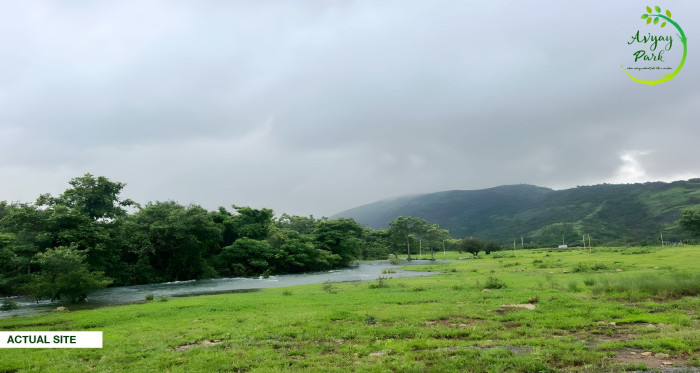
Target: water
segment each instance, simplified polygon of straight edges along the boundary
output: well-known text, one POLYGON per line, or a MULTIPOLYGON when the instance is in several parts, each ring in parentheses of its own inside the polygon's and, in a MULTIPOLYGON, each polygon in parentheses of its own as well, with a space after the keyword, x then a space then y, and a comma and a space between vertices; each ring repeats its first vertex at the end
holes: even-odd
MULTIPOLYGON (((382 276, 388 278, 399 278, 427 276, 436 272, 406 271, 397 268, 404 266, 434 264, 442 261, 415 260, 401 265, 393 265, 386 261, 363 262, 356 266, 323 272, 279 275, 266 278, 226 278, 184 281, 131 286, 106 288, 91 293, 86 302, 76 305, 67 305, 71 309, 81 309, 144 302, 147 294, 153 294, 156 299, 161 296, 170 297, 176 297, 235 292, 252 291, 257 289, 314 284, 320 284, 330 280, 336 282, 359 281, 370 281, 382 276), (381 274, 384 269, 392 269, 397 273, 381 274)), ((10 299, 20 304, 20 309, 9 311, 0 311, 0 318, 5 318, 13 316, 29 316, 53 310, 60 304, 56 302, 45 301, 35 302, 31 298, 17 297, 10 299)), ((1 303, 6 298, 0 298, 1 303)))

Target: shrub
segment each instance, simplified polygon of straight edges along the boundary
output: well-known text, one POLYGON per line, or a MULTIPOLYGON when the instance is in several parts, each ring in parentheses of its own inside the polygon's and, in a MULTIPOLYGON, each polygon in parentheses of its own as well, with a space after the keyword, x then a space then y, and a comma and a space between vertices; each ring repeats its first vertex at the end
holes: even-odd
POLYGON ((426 289, 423 287, 424 286, 418 285, 413 287, 412 286, 411 291, 418 292, 424 291, 426 289))
POLYGON ((386 278, 385 278, 381 276, 379 277, 378 277, 376 282, 371 283, 367 286, 371 289, 375 289, 388 287, 388 286, 386 282, 386 278))
POLYGON ((2 305, 0 305, 0 310, 5 311, 15 310, 20 308, 19 303, 7 299, 3 301, 2 305))
POLYGON ((366 314, 365 318, 365 322, 369 325, 373 325, 377 323, 377 322, 376 318, 372 315, 368 314, 366 314))
POLYGON ((507 287, 507 286, 503 281, 499 279, 494 276, 489 276, 487 280, 484 284, 484 288, 495 289, 499 289, 507 287))
POLYGON ((282 294, 285 296, 291 296, 292 294, 292 292, 288 290, 284 290, 282 294))
POLYGON ((579 286, 578 285, 578 281, 576 280, 570 280, 567 285, 569 291, 575 292, 579 292, 580 290, 579 286))
POLYGON ((590 287, 595 285, 596 284, 596 280, 593 278, 586 278, 588 279, 584 279, 583 281, 585 285, 590 287))
POLYGON ((590 268, 593 270, 606 270, 610 268, 605 264, 603 263, 596 263, 590 268))
POLYGON ((148 294, 145 296, 145 300, 150 301, 152 301, 154 299, 154 295, 152 294, 148 294))
POLYGON ((166 296, 159 296, 157 299, 158 302, 166 302, 168 301, 168 297, 166 296))
POLYGON ((582 263, 580 262, 570 271, 573 272, 586 272, 590 270, 590 268, 582 263))
POLYGON ((334 294, 338 292, 335 290, 335 286, 333 281, 329 280, 328 280, 322 284, 322 290, 328 293, 329 294, 334 294))

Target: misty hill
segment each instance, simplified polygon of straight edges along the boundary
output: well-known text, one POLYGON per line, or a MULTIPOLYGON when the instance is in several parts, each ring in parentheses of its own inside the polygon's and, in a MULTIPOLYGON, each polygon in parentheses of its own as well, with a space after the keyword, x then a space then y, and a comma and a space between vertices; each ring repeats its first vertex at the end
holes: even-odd
POLYGON ((688 208, 700 208, 700 178, 669 183, 655 182, 632 184, 606 184, 557 190, 530 185, 509 185, 480 190, 456 190, 388 199, 350 209, 333 216, 353 218, 361 224, 377 228, 387 228, 389 222, 399 216, 416 216, 449 229, 453 237, 474 237, 497 240, 504 243, 525 236, 525 241, 540 245, 549 245, 561 243, 563 234, 568 244, 581 244, 581 234, 590 234, 594 244, 610 243, 657 242, 662 229, 666 240, 677 240, 690 237, 676 226, 675 222, 680 216, 682 210, 688 208))

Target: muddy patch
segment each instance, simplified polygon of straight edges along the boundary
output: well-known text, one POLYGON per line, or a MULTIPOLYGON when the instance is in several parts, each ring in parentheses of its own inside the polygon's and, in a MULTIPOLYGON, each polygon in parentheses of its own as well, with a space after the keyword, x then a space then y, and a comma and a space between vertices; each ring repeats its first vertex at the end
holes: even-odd
POLYGON ((204 340, 197 342, 184 344, 179 346, 175 348, 174 349, 175 352, 179 352, 187 350, 194 347, 203 346, 208 346, 220 344, 223 340, 204 340))
POLYGON ((693 367, 687 367, 686 364, 688 357, 684 355, 670 356, 672 355, 661 353, 654 353, 649 351, 645 351, 641 349, 624 348, 617 351, 618 355, 613 358, 614 363, 620 365, 646 366, 647 370, 654 370, 664 372, 700 372, 700 369, 693 367))

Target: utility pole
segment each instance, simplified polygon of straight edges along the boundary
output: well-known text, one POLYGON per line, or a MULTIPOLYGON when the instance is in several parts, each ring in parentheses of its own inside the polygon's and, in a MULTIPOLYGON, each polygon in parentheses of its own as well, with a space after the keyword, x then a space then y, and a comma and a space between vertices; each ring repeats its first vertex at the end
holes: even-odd
POLYGON ((516 248, 516 242, 515 240, 513 241, 514 255, 518 254, 517 253, 516 248))
POLYGON ((592 253, 591 248, 591 241, 590 234, 588 234, 589 251, 589 254, 592 253))
POLYGON ((524 249, 524 240, 522 235, 521 238, 521 249, 524 249))
POLYGON ((564 236, 563 234, 562 237, 562 245, 565 245, 564 236))
POLYGON ((664 246, 663 234, 661 230, 660 233, 660 234, 662 246, 664 246))
POLYGON ((419 239, 419 259, 422 259, 422 239, 419 239))
POLYGON ((442 242, 443 248, 444 257, 446 257, 445 241, 443 238, 442 242))
POLYGON ((585 251, 586 245, 585 235, 586 234, 582 235, 583 239, 583 247, 585 251))

